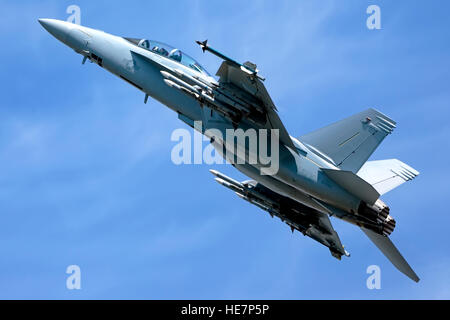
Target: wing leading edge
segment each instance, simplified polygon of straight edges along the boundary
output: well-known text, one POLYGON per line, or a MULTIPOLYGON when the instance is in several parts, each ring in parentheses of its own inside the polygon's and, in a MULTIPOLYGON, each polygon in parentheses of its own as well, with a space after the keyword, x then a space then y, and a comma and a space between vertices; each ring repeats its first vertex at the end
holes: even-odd
POLYGON ((230 58, 208 45, 208 41, 195 41, 201 48, 203 52, 207 51, 224 60, 218 70, 216 74, 219 78, 219 84, 218 91, 234 101, 233 104, 238 103, 244 105, 244 110, 248 107, 260 111, 264 119, 264 128, 269 129, 275 129, 279 130, 279 141, 288 147, 294 152, 298 152, 296 147, 278 115, 277 110, 263 83, 265 79, 258 74, 258 70, 256 65, 249 61, 242 64, 230 58))
MULTIPOLYGON (((297 150, 293 142, 281 120, 277 112, 277 110, 267 90, 259 77, 257 77, 253 74, 248 72, 243 68, 235 65, 225 60, 221 65, 216 74, 216 75, 220 77, 219 84, 226 87, 232 91, 242 91, 244 94, 254 98, 256 103, 262 105, 267 120, 266 125, 266 129, 278 129, 280 141, 285 145, 291 148, 295 152, 297 150)), ((243 65, 247 64, 255 66, 249 62, 247 62, 243 65)))

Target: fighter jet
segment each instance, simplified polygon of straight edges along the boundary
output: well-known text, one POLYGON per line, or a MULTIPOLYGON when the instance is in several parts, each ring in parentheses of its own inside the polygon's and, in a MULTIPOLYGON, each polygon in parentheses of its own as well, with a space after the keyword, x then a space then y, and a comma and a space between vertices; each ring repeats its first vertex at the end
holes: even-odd
MULTIPOLYGON (((387 135, 391 134, 397 123, 377 110, 369 109, 297 138, 289 135, 280 118, 276 107, 264 85, 264 79, 253 62, 239 63, 211 47, 207 41, 197 41, 203 51, 212 53, 223 61, 214 78, 198 62, 179 49, 154 40, 116 36, 105 32, 54 19, 39 19, 40 24, 53 36, 82 56, 82 64, 88 60, 126 81, 144 94, 144 103, 152 97, 176 112, 180 120, 205 135, 212 129, 221 131, 243 129, 267 130, 276 134, 279 143, 278 156, 279 162, 277 170, 270 175, 261 171, 267 163, 249 161, 250 149, 245 139, 232 148, 226 138, 211 137, 211 143, 222 157, 239 156, 238 150, 244 150, 244 161, 231 161, 234 167, 252 180, 237 181, 215 170, 210 170, 217 182, 235 192, 239 197, 277 217, 290 227, 328 247, 332 256, 340 260, 342 256, 349 256, 330 220, 331 216, 344 220, 359 227, 393 264, 403 273, 416 282, 419 278, 391 241, 389 237, 397 223, 390 213, 389 208, 379 197, 405 182, 413 179, 420 173, 399 160, 367 161, 371 155, 387 135), (201 127, 195 125, 197 121, 201 121, 201 127)), ((258 149, 265 140, 258 135, 258 149)))

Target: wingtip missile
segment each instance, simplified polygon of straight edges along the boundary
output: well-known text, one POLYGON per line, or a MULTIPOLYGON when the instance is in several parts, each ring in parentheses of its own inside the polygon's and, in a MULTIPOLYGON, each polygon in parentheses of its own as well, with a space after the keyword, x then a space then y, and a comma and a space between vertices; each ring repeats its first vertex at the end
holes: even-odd
POLYGON ((253 63, 248 61, 243 64, 236 61, 230 58, 213 48, 208 45, 208 40, 202 41, 204 42, 200 41, 197 40, 196 42, 201 48, 203 52, 208 51, 227 62, 237 68, 238 68, 252 76, 256 76, 256 77, 264 82, 265 78, 258 75, 258 71, 256 66, 257 65, 253 63))
POLYGON ((197 40, 196 42, 201 48, 203 52, 205 52, 208 46, 207 44, 208 40, 200 41, 197 40))

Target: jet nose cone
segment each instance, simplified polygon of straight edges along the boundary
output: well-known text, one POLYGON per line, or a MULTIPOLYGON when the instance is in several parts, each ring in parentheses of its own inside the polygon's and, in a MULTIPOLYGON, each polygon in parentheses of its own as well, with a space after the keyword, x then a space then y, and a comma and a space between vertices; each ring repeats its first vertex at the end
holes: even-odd
POLYGON ((38 19, 39 23, 52 35, 59 40, 63 42, 65 42, 68 34, 70 32, 71 28, 71 24, 67 22, 53 19, 38 19))

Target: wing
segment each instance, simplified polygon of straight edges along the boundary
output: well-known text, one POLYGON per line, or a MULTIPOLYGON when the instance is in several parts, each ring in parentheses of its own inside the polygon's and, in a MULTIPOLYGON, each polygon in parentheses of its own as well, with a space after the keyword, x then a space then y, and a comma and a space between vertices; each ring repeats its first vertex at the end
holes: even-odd
POLYGON ((249 181, 239 182, 216 171, 211 171, 216 177, 216 181, 222 185, 234 191, 238 196, 256 206, 268 212, 272 217, 276 216, 289 226, 293 232, 296 230, 309 237, 328 247, 331 253, 335 258, 340 259, 342 255, 350 255, 345 250, 336 231, 335 231, 327 214, 318 211, 277 193, 252 180, 249 181))
POLYGON ((324 229, 320 230, 316 225, 312 225, 309 230, 306 231, 306 235, 328 247, 332 256, 340 260, 342 255, 349 256, 349 253, 345 250, 337 233, 334 229, 332 225, 328 215, 318 212, 314 212, 318 217, 319 221, 319 225, 324 229))
POLYGON ((402 162, 396 159, 389 159, 389 160, 367 161, 358 172, 358 175, 373 186, 380 194, 384 194, 404 183, 413 179, 420 174, 419 172, 402 162))
MULTIPOLYGON (((258 105, 262 107, 262 111, 266 117, 265 126, 268 129, 278 129, 281 142, 296 152, 296 148, 281 120, 278 115, 277 110, 270 96, 260 78, 254 73, 250 72, 244 67, 228 61, 224 61, 221 65, 216 74, 219 78, 219 84, 223 89, 224 91, 229 92, 233 95, 239 97, 247 103, 251 105, 258 105)), ((256 69, 256 66, 249 62, 243 64, 246 65, 250 65, 256 69)))
POLYGON ((318 153, 319 155, 324 154, 333 160, 334 164, 343 170, 351 171, 355 173, 359 170, 387 135, 391 133, 395 127, 395 122, 381 113, 373 109, 367 110, 300 137, 299 140, 308 146, 314 152, 318 153))

